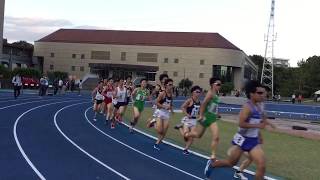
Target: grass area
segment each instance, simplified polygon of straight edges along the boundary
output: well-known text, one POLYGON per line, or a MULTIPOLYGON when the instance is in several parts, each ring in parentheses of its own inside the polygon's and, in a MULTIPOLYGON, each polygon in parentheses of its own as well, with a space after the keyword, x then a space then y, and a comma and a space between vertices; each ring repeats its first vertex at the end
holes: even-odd
MULTIPOLYGON (((291 136, 283 133, 271 132, 263 130, 264 144, 263 146, 267 157, 267 173, 276 176, 291 180, 300 180, 304 179, 313 180, 319 179, 320 175, 319 166, 318 162, 320 162, 320 141, 306 139, 299 137, 291 136)), ((220 133, 220 141, 217 153, 219 158, 227 158, 226 152, 230 145, 231 140, 234 134, 237 130, 236 124, 228 122, 220 121, 218 122, 220 133)), ((170 126, 168 131, 166 140, 170 141, 183 146, 184 142, 182 137, 177 130, 173 129, 174 125, 178 123, 182 117, 182 113, 175 113, 170 122, 170 126)), ((192 146, 192 150, 194 150, 204 154, 209 155, 210 151, 210 146, 211 136, 209 128, 200 141, 196 140, 192 146)), ((146 107, 138 124, 137 127, 151 134, 155 135, 155 130, 146 128, 146 121, 152 114, 152 109, 146 107)), ((124 119, 132 119, 132 110, 129 106, 124 119)), ((254 165, 249 168, 254 171, 254 165)))

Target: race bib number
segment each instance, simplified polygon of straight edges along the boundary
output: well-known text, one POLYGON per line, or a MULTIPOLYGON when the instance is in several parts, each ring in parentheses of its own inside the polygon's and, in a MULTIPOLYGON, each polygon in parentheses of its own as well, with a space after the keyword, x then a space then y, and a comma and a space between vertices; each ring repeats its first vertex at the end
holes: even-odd
POLYGON ((238 145, 241 146, 242 146, 244 141, 245 141, 245 138, 241 135, 238 133, 236 133, 233 139, 233 142, 238 145))
POLYGON ((217 113, 217 106, 218 108, 217 104, 213 103, 208 107, 208 111, 212 113, 217 113))
POLYGON ((107 92, 106 96, 110 98, 112 97, 113 93, 111 92, 107 92))
POLYGON ((194 106, 193 110, 192 108, 191 116, 194 117, 195 117, 199 114, 200 106, 194 106))
POLYGON ((143 100, 143 96, 140 95, 142 94, 137 94, 136 99, 137 100, 142 101, 143 100))

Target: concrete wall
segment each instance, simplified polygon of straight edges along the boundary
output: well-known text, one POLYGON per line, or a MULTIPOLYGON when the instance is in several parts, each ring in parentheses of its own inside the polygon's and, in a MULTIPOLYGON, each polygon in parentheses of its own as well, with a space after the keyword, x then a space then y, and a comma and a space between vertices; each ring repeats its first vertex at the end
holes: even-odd
POLYGON ((196 84, 201 86, 205 89, 209 88, 208 80, 212 75, 212 65, 223 65, 236 67, 235 83, 236 88, 240 88, 240 83, 237 81, 242 81, 243 75, 243 65, 246 57, 242 51, 216 48, 203 48, 181 47, 146 46, 122 45, 89 44, 69 43, 37 42, 35 42, 35 49, 34 56, 40 56, 44 57, 44 72, 50 71, 49 66, 54 64, 54 71, 64 71, 79 78, 81 78, 90 71, 88 64, 91 63, 103 63, 126 64, 131 64, 155 66, 159 66, 159 70, 157 74, 156 80, 158 80, 158 76, 165 71, 167 71, 169 76, 178 84, 182 78, 188 78, 196 84), (158 62, 137 62, 137 53, 158 53, 158 62), (91 51, 110 51, 110 60, 99 60, 91 59, 91 51), (121 52, 126 52, 126 61, 121 61, 121 52), (71 71, 71 66, 76 66, 76 71, 71 71), (84 72, 80 71, 80 66, 84 66, 84 72), (81 54, 85 54, 85 59, 81 59, 81 54), (164 58, 168 58, 168 63, 164 63, 164 58), (174 59, 179 59, 179 63, 174 63, 174 59), (204 65, 200 65, 200 60, 204 60, 204 65), (203 78, 198 77, 200 73, 203 73, 203 78), (72 54, 76 54, 76 58, 72 59, 72 54), (50 53, 54 53, 54 57, 50 57, 50 53), (177 76, 174 76, 174 72, 178 72, 177 76))

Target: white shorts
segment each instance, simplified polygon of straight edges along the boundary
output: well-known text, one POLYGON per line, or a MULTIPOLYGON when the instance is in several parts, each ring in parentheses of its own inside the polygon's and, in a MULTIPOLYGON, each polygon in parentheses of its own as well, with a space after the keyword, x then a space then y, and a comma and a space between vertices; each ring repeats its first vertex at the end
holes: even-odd
POLYGON ((153 115, 154 118, 157 118, 159 113, 159 109, 155 109, 153 115))
POLYGON ((170 112, 167 110, 162 109, 158 110, 158 112, 157 117, 163 120, 169 120, 170 118, 170 112))
POLYGON ((189 127, 187 128, 191 128, 195 126, 196 126, 197 120, 195 119, 191 119, 186 116, 181 119, 181 123, 183 123, 183 125, 189 127))
POLYGON ((118 102, 118 100, 116 99, 112 99, 113 106, 114 104, 115 106, 118 102))

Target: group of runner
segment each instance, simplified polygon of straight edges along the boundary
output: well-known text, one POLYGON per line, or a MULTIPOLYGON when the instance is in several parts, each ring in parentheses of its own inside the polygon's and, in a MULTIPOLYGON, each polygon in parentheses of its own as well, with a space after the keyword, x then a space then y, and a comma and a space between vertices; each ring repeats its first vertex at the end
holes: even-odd
MULTIPOLYGON (((232 145, 228 152, 229 156, 227 160, 217 160, 216 156, 216 152, 219 141, 219 130, 217 122, 220 116, 218 112, 218 105, 220 102, 218 94, 222 84, 220 79, 212 77, 209 81, 210 88, 202 102, 199 100, 202 93, 202 88, 194 85, 191 89, 191 96, 182 104, 181 108, 184 115, 180 123, 173 128, 178 129, 186 143, 182 154, 188 155, 190 147, 195 138, 201 138, 208 127, 211 132, 211 156, 207 163, 204 173, 207 178, 209 178, 214 169, 218 167, 231 167, 237 164, 242 154, 246 154, 247 160, 243 161, 239 169, 235 172, 234 177, 243 180, 247 179, 241 172, 253 162, 256 164, 256 179, 263 179, 265 171, 265 158, 261 144, 264 142, 260 130, 267 125, 275 126, 267 120, 264 110, 263 102, 266 97, 266 88, 256 81, 249 81, 244 88, 249 102, 244 104, 239 116, 239 129, 232 141, 232 145)), ((93 120, 96 121, 96 117, 98 113, 104 113, 106 117, 106 122, 111 121, 111 129, 115 128, 116 122, 121 122, 126 109, 130 101, 132 101, 133 109, 133 115, 130 121, 129 131, 133 133, 135 128, 144 109, 145 102, 148 101, 154 104, 154 111, 153 116, 148 119, 146 123, 148 128, 154 128, 158 134, 158 138, 153 146, 155 150, 161 150, 160 144, 165 137, 169 126, 169 121, 173 112, 173 80, 169 78, 167 74, 161 74, 159 77, 160 82, 151 92, 147 87, 148 81, 141 78, 139 87, 134 87, 131 76, 127 77, 125 82, 123 79, 117 80, 109 79, 99 82, 98 86, 93 90, 92 95, 94 103, 94 116, 93 120), (154 102, 151 100, 155 97, 154 102)))

